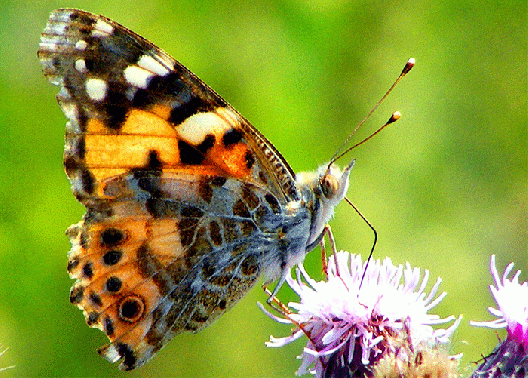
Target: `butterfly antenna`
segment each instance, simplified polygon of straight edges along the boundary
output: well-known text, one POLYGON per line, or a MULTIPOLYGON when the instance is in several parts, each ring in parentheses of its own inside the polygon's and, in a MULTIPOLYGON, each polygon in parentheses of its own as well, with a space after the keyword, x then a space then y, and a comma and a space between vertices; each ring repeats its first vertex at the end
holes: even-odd
POLYGON ((380 132, 386 127, 390 124, 393 123, 398 120, 401 116, 402 115, 398 112, 394 112, 386 123, 378 129, 373 133, 361 141, 357 143, 351 147, 347 149, 332 160, 330 164, 331 164, 346 154, 351 150, 363 144, 372 138, 380 132))
POLYGON ((389 124, 393 122, 400 117, 398 111, 392 115, 398 114, 397 118, 391 121, 393 117, 383 126, 374 133, 359 143, 341 153, 343 149, 357 131, 370 117, 376 110, 379 106, 392 91, 395 87, 408 72, 413 68, 415 64, 415 58, 410 58, 405 65, 402 71, 398 77, 392 85, 367 115, 356 127, 348 136, 333 156, 329 164, 329 166, 351 150, 362 144, 380 132, 384 128, 389 124))
POLYGON ((370 253, 366 262, 365 268, 362 275, 360 283, 358 293, 361 288, 368 266, 373 254, 377 241, 378 236, 377 235, 377 231, 367 219, 351 201, 346 197, 345 198, 345 199, 349 205, 351 205, 356 212, 371 229, 373 231, 374 235, 374 240, 371 248, 370 253))

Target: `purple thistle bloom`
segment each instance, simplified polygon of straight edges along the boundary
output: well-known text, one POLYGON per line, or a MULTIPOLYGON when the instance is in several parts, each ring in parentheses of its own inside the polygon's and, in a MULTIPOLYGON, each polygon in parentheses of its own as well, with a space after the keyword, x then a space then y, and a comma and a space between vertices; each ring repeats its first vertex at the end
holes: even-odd
POLYGON ((482 326, 495 329, 502 328, 507 328, 507 338, 497 346, 490 356, 486 357, 483 364, 473 373, 472 377, 524 377, 528 375, 528 280, 520 285, 519 278, 521 271, 517 271, 511 279, 507 279, 513 269, 513 262, 507 266, 501 280, 496 267, 495 258, 492 254, 490 268, 496 286, 490 285, 490 289, 494 297, 499 309, 488 307, 489 312, 499 318, 488 322, 469 322, 474 326, 482 326))
POLYGON ((438 344, 449 342, 449 338, 460 322, 460 317, 450 328, 434 330, 432 326, 455 320, 453 316, 444 319, 427 313, 445 297, 445 292, 435 297, 441 279, 437 280, 429 295, 424 292, 430 274, 426 270, 422 280, 420 269, 393 265, 390 259, 371 261, 365 273, 366 263, 361 262, 361 256, 340 252, 329 258, 327 280, 318 282, 310 278, 302 266, 298 267, 296 280, 289 276, 287 283, 300 296, 300 303, 289 303, 288 307, 297 312, 286 314, 282 319, 262 309, 276 321, 297 325, 292 335, 282 338, 271 338, 267 345, 271 347, 283 346, 305 335, 309 339, 301 357, 303 361, 297 374, 315 373, 316 377, 372 377, 374 365, 385 357, 392 356, 404 361, 415 358, 417 351, 435 348, 438 344))

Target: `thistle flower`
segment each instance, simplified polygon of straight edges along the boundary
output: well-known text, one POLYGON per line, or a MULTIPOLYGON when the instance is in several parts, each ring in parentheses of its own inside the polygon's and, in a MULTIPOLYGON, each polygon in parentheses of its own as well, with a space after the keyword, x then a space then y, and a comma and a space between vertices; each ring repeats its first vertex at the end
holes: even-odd
MULTIPOLYGON (((318 282, 310 278, 302 266, 297 267, 296 278, 288 277, 287 283, 300 297, 300 303, 289 303, 288 307, 296 312, 286 310, 282 317, 275 316, 261 307, 275 321, 296 325, 293 332, 289 337, 277 338, 271 337, 270 342, 266 343, 269 347, 281 347, 305 335, 309 338, 302 355, 302 362, 297 374, 301 375, 310 372, 319 377, 360 377, 389 376, 384 372, 378 374, 373 367, 381 361, 401 360, 405 366, 424 362, 423 356, 437 349, 439 344, 446 343, 460 322, 460 317, 447 329, 433 329, 433 325, 441 324, 454 320, 453 315, 444 319, 427 313, 445 297, 445 292, 435 297, 441 279, 437 280, 429 295, 424 294, 430 272, 426 271, 422 280, 419 268, 411 268, 409 264, 394 266, 390 259, 371 261, 368 265, 362 262, 360 255, 351 255, 346 252, 338 252, 329 259, 327 280, 318 282)), ((453 359, 445 353, 446 365, 452 365, 453 359)), ((398 370, 398 364, 388 362, 392 369, 398 370)), ((457 374, 444 373, 440 376, 453 376, 457 374)))
POLYGON ((507 278, 513 270, 513 262, 507 266, 501 280, 496 267, 495 256, 492 254, 490 268, 496 286, 490 285, 490 289, 494 297, 499 309, 488 307, 489 312, 499 318, 488 322, 469 322, 474 326, 482 326, 495 329, 502 328, 507 328, 507 338, 497 346, 490 356, 486 357, 483 362, 472 375, 472 377, 524 377, 528 376, 528 280, 520 284, 518 279, 522 271, 517 271, 511 279, 507 278))

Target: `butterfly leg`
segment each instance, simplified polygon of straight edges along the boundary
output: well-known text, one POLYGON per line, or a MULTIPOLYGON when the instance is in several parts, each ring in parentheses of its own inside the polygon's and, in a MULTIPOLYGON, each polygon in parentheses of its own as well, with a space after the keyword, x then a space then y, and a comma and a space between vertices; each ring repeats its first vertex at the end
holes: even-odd
POLYGON ((263 285, 263 289, 264 291, 268 296, 267 304, 276 311, 282 315, 289 318, 290 313, 291 315, 291 310, 284 304, 268 289, 266 285, 263 285))
POLYGON ((325 247, 324 236, 327 235, 330 242, 331 252, 334 259, 334 264, 336 272, 335 273, 337 277, 340 277, 345 287, 347 286, 345 281, 341 278, 339 270, 339 265, 337 262, 337 250, 335 240, 330 225, 326 225, 321 234, 322 236, 321 240, 320 240, 322 260, 322 269, 325 276, 328 280, 328 266, 326 252, 325 247))
POLYGON ((267 304, 274 310, 290 321, 294 324, 303 332, 313 345, 315 350, 317 350, 317 346, 316 342, 312 338, 310 332, 303 323, 300 323, 290 316, 294 315, 287 305, 284 304, 274 295, 275 291, 271 292, 264 283, 263 288, 265 292, 268 296, 267 304))
POLYGON ((336 246, 335 239, 331 230, 331 226, 327 224, 324 228, 321 234, 320 242, 319 243, 321 248, 322 270, 326 278, 328 278, 328 267, 326 250, 325 245, 325 236, 329 236, 328 237, 331 249, 331 253, 335 256, 337 251, 336 246))
POLYGON ((283 270, 283 271, 275 287, 271 293, 267 287, 267 283, 264 284, 263 287, 264 290, 269 296, 267 300, 267 304, 271 306, 272 302, 277 301, 276 295, 286 280, 287 274, 291 273, 290 272, 288 268, 288 270, 283 270))

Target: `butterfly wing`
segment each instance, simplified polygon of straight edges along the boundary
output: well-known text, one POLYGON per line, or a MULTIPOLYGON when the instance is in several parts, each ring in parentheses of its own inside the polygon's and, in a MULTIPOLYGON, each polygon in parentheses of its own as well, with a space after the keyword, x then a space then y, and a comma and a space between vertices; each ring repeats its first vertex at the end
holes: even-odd
POLYGON ((293 172, 278 151, 253 127, 219 96, 186 68, 146 40, 120 25, 104 17, 77 10, 60 9, 52 13, 43 34, 38 54, 46 77, 62 89, 56 97, 68 120, 66 128, 64 166, 76 198, 88 208, 82 221, 67 231, 73 246, 69 255, 68 272, 76 281, 71 291, 70 301, 82 309, 90 326, 99 328, 108 335, 110 343, 99 352, 112 362, 123 359, 120 368, 130 370, 144 364, 176 334, 183 331, 198 331, 224 312, 247 292, 257 279, 263 254, 273 248, 278 236, 277 228, 286 204, 299 199, 293 172))
POLYGON ((190 166, 207 167, 212 172, 264 184, 283 202, 298 198, 294 181, 294 173, 279 152, 253 127, 209 87, 177 61, 140 36, 107 18, 78 10, 60 9, 52 13, 43 34, 38 54, 46 77, 53 83, 62 87, 57 99, 69 121, 67 125, 65 166, 76 196, 83 202, 93 195, 101 197, 101 184, 106 179, 148 164, 152 151, 163 169, 183 170, 190 166))

